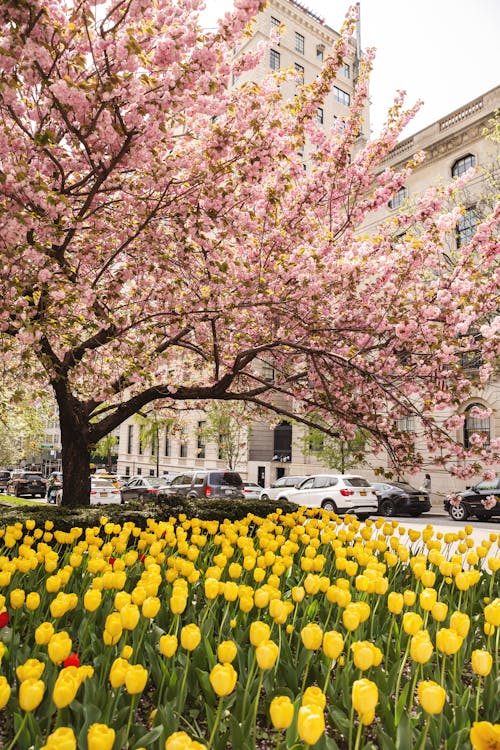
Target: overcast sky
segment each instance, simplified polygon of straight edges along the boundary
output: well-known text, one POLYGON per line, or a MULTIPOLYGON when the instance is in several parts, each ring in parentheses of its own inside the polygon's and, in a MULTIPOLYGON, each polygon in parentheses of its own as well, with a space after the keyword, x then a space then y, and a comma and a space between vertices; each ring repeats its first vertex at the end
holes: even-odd
MULTIPOLYGON (((361 0, 361 47, 376 47, 377 54, 371 79, 371 122, 373 131, 378 132, 397 89, 406 90, 409 105, 422 98, 424 105, 405 131, 405 137, 425 127, 494 87, 500 84, 500 0, 361 0)), ((350 3, 344 0, 306 0, 305 5, 324 18, 326 24, 338 31, 350 3)), ((234 6, 232 0, 206 0, 207 9, 204 17, 209 22, 234 6)))

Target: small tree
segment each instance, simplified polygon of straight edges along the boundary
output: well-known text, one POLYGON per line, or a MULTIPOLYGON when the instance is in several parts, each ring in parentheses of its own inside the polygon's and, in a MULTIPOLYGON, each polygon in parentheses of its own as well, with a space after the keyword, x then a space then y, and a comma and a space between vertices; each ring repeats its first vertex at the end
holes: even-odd
POLYGON ((327 434, 323 431, 315 428, 309 428, 305 433, 302 439, 302 454, 316 457, 319 462, 331 469, 335 469, 341 473, 345 473, 350 469, 368 464, 365 453, 367 440, 366 434, 360 429, 356 430, 353 438, 344 438, 340 436, 335 437, 327 434))
POLYGON ((238 404, 231 405, 224 403, 212 403, 206 411, 206 423, 200 431, 201 437, 207 441, 215 442, 218 447, 218 457, 226 463, 227 467, 234 470, 238 464, 246 459, 248 444, 249 425, 250 419, 247 410, 244 405, 238 404))

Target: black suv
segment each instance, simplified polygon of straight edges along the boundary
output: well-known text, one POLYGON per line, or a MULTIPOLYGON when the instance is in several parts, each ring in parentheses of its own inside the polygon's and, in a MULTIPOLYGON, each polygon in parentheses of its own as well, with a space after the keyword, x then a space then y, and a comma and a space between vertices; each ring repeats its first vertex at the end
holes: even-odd
POLYGON ((475 516, 480 520, 487 520, 494 516, 500 516, 500 474, 492 480, 485 480, 465 490, 445 498, 444 503, 445 509, 453 520, 461 522, 466 520, 470 516, 475 516))
POLYGON ((243 487, 243 481, 238 473, 228 470, 214 470, 212 471, 202 471, 188 472, 176 475, 168 486, 161 489, 158 493, 158 499, 177 495, 190 498, 226 497, 231 498, 244 498, 243 487))
POLYGON ((431 505, 429 494, 423 491, 416 489, 406 482, 370 482, 378 498, 378 512, 383 516, 389 517, 402 514, 408 514, 415 517, 431 510, 431 505))
POLYGON ((36 497, 44 497, 46 493, 46 484, 42 475, 38 473, 25 471, 14 471, 6 487, 6 494, 19 497, 25 496, 36 497))
POLYGON ((1 470, 0 473, 0 492, 5 492, 6 490, 7 485, 11 477, 11 471, 5 470, 1 470))

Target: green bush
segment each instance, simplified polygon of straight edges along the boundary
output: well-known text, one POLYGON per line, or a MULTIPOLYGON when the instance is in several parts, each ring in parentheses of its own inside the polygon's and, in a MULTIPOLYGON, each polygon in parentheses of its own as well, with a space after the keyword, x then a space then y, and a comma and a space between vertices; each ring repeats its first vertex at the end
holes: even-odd
POLYGON ((171 497, 160 502, 95 505, 79 507, 62 507, 53 505, 19 506, 10 508, 6 505, 0 509, 0 528, 31 518, 40 526, 47 521, 52 521, 56 530, 67 531, 74 527, 86 528, 100 525, 100 520, 104 515, 111 523, 122 524, 132 522, 141 528, 145 528, 150 517, 156 521, 167 520, 171 517, 177 518, 182 514, 189 518, 197 517, 203 520, 234 521, 244 518, 249 514, 265 517, 280 508, 286 513, 293 512, 297 509, 296 504, 273 501, 249 500, 243 499, 239 500, 222 498, 192 499, 177 497, 171 497))

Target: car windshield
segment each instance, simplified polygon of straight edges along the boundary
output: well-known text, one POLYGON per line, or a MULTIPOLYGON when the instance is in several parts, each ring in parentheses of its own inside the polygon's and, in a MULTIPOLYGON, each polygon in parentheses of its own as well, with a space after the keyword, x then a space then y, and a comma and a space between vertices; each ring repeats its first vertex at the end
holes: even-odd
POLYGON ((163 487, 168 485, 169 483, 167 479, 163 477, 158 478, 152 477, 147 479, 149 480, 148 481, 151 486, 155 488, 158 487, 163 487))
POLYGON ((410 492, 416 492, 417 490, 412 486, 408 483, 404 482, 393 482, 392 485, 393 486, 405 491, 410 492))
POLYGON ((91 484, 93 488, 103 488, 114 489, 114 485, 109 481, 105 479, 91 479, 91 484))
POLYGON ((24 475, 21 478, 28 481, 43 481, 43 477, 40 474, 28 473, 24 475))
POLYGON ((210 484, 215 485, 228 485, 230 486, 241 487, 242 481, 240 475, 234 472, 210 472, 210 484))

